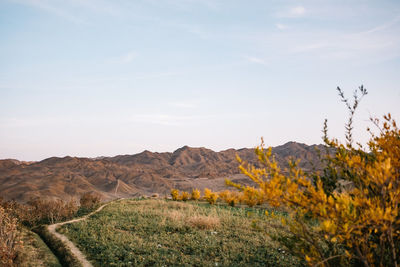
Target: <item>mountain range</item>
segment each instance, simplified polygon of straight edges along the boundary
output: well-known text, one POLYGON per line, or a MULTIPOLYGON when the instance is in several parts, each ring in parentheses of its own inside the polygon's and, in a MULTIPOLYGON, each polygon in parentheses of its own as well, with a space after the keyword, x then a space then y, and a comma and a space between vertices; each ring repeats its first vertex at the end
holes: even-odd
MULTIPOLYGON (((122 197, 128 197, 157 194, 161 196, 168 195, 172 188, 189 191, 193 188, 203 189, 207 187, 213 190, 221 190, 226 187, 224 183, 225 178, 244 184, 250 184, 250 180, 239 172, 236 154, 246 161, 257 165, 257 158, 253 149, 246 148, 238 149, 230 149, 218 152, 205 148, 196 148, 185 146, 173 152, 165 152, 161 153, 146 151, 132 155, 120 155, 112 157, 86 158, 70 157, 52 157, 38 162, 25 162, 12 159, 0 160, 0 196, 7 200, 13 199, 22 202, 38 197, 50 199, 78 199, 84 192, 95 192, 102 195, 104 200, 122 197)), ((289 142, 283 145, 272 148, 272 152, 280 164, 285 164, 290 157, 301 160, 299 166, 308 171, 314 166, 318 167, 319 161, 317 150, 324 150, 322 145, 309 145, 293 142, 289 142)))

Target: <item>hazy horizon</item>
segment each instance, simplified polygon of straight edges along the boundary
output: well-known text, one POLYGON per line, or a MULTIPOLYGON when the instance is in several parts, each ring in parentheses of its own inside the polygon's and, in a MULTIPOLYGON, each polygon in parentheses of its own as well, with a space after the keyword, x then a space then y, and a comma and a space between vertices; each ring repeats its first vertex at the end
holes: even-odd
POLYGON ((145 150, 157 152, 172 151, 185 145, 192 147, 204 147, 217 151, 233 148, 255 147, 263 136, 267 146, 276 146, 292 141, 313 145, 321 143, 323 121, 327 117, 330 136, 343 140, 348 111, 337 95, 336 87, 340 86, 350 100, 355 88, 363 84, 369 93, 362 101, 355 117, 354 139, 364 142, 368 139, 367 129, 369 116, 380 117, 389 112, 400 122, 400 2, 394 0, 374 1, 253 1, 250 6, 249 1, 205 0, 148 0, 132 1, 74 0, 62 1, 40 0, 2 0, 0 7, 0 159, 10 158, 27 161, 34 161, 56 156, 96 157, 139 153, 145 150))

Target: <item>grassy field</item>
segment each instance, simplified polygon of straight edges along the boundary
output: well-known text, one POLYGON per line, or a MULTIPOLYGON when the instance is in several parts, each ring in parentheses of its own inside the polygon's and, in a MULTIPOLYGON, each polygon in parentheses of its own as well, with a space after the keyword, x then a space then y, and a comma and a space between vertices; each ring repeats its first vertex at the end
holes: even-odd
POLYGON ((67 235, 88 257, 97 266, 226 266, 297 266, 301 265, 298 259, 292 256, 267 236, 266 231, 270 231, 269 222, 262 210, 212 206, 204 203, 189 202, 185 203, 161 200, 125 200, 111 204, 85 221, 64 226, 58 230, 67 235))

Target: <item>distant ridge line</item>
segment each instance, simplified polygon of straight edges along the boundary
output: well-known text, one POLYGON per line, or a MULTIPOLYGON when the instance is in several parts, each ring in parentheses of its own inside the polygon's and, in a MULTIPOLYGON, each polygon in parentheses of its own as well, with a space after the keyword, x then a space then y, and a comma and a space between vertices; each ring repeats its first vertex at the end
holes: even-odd
MULTIPOLYGON (((202 147, 193 148, 188 146, 184 146, 172 152, 151 152, 147 150, 133 155, 120 155, 109 157, 86 158, 82 157, 51 157, 40 161, 27 163, 12 159, 0 160, 0 194, 6 199, 13 199, 23 202, 36 197, 42 197, 52 199, 78 199, 84 192, 95 192, 101 194, 104 200, 157 193, 161 195, 168 195, 171 188, 189 190, 194 187, 201 189, 207 186, 214 190, 221 190, 225 187, 224 178, 234 178, 243 183, 249 183, 239 172, 236 154, 246 161, 253 164, 258 163, 253 149, 247 148, 222 150, 218 152, 202 147)), ((318 166, 318 154, 315 149, 324 150, 322 145, 309 145, 293 142, 288 142, 283 145, 272 148, 273 153, 280 164, 286 164, 287 160, 291 157, 301 160, 300 166, 305 169, 310 169, 314 165, 318 166)))

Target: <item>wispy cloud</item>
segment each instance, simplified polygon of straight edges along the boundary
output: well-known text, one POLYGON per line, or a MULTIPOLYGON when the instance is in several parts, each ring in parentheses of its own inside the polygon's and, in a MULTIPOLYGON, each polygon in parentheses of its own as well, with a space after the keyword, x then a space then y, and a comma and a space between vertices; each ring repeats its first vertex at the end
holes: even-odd
POLYGON ((277 16, 280 17, 292 18, 301 17, 305 15, 307 11, 305 7, 303 6, 294 6, 296 7, 291 7, 285 10, 281 11, 277 13, 277 16))
POLYGON ((62 18, 70 21, 77 24, 81 24, 86 22, 84 19, 76 15, 72 12, 67 11, 67 9, 63 6, 59 4, 54 1, 38 0, 12 0, 12 2, 25 5, 30 6, 34 8, 40 9, 51 14, 62 18))
POLYGON ((212 10, 216 10, 220 8, 220 4, 218 0, 167 0, 163 1, 155 0, 148 0, 146 1, 150 3, 158 6, 167 4, 168 5, 184 10, 196 8, 200 7, 204 7, 212 10))
POLYGON ((180 23, 169 23, 170 25, 179 29, 181 29, 198 37, 202 39, 208 39, 210 36, 210 34, 201 27, 199 25, 180 23))
POLYGON ((334 34, 326 35, 325 33, 319 32, 310 35, 304 40, 311 40, 306 43, 294 46, 291 50, 294 53, 315 53, 319 58, 340 60, 361 57, 366 54, 370 60, 374 57, 380 58, 385 57, 396 57, 400 55, 397 48, 400 43, 400 39, 398 35, 388 32, 390 33, 385 32, 400 21, 400 16, 398 16, 387 22, 367 30, 353 33, 341 34, 334 34))
POLYGON ((168 106, 179 108, 188 109, 192 109, 198 107, 195 104, 187 102, 171 102, 167 104, 170 105, 168 106))
POLYGON ((288 26, 280 23, 276 23, 278 24, 275 24, 276 28, 278 28, 280 30, 284 30, 288 28, 288 26))
POLYGON ((241 112, 242 113, 224 113, 204 115, 174 115, 165 113, 161 113, 137 114, 132 116, 129 120, 134 122, 141 123, 160 125, 169 126, 178 126, 183 125, 187 126, 191 123, 198 123, 202 121, 206 121, 208 122, 212 120, 214 121, 218 121, 235 120, 239 118, 249 118, 250 114, 245 113, 241 112))
MULTIPOLYGON (((339 60, 361 58, 366 55, 370 61, 374 57, 381 58, 386 56, 399 41, 389 40, 385 38, 363 38, 353 35, 347 35, 345 36, 338 36, 335 38, 328 38, 323 41, 319 41, 294 47, 292 51, 294 53, 311 53, 322 59, 328 59, 339 60)), ((397 54, 393 56, 399 56, 397 54)))
POLYGON ((133 122, 145 123, 161 125, 172 126, 176 126, 181 125, 186 122, 195 119, 199 117, 191 116, 178 116, 166 114, 137 114, 132 117, 133 122))
POLYGON ((129 63, 133 61, 137 56, 137 53, 133 51, 131 51, 127 53, 117 57, 112 58, 111 61, 114 63, 129 63))
POLYGON ((294 7, 289 10, 289 15, 296 16, 301 16, 305 14, 306 10, 303 6, 296 6, 298 7, 294 7))
POLYGON ((127 12, 125 8, 124 2, 117 2, 102 0, 70 0, 66 1, 44 0, 10 0, 8 1, 23 5, 42 10, 52 15, 72 22, 76 24, 88 24, 90 15, 95 14, 101 14, 115 16, 121 17, 120 16, 127 12))
POLYGON ((372 28, 366 31, 361 32, 358 34, 371 34, 377 32, 382 31, 391 27, 397 24, 400 20, 400 14, 393 19, 387 22, 372 28))
POLYGON ((41 127, 58 126, 62 126, 67 124, 69 125, 82 123, 86 124, 100 121, 100 118, 88 117, 73 117, 59 116, 57 117, 0 117, 0 128, 8 129, 11 128, 22 128, 41 127))
POLYGON ((267 65, 267 62, 263 59, 258 57, 250 56, 244 56, 244 60, 245 59, 250 62, 252 63, 264 65, 267 65))

